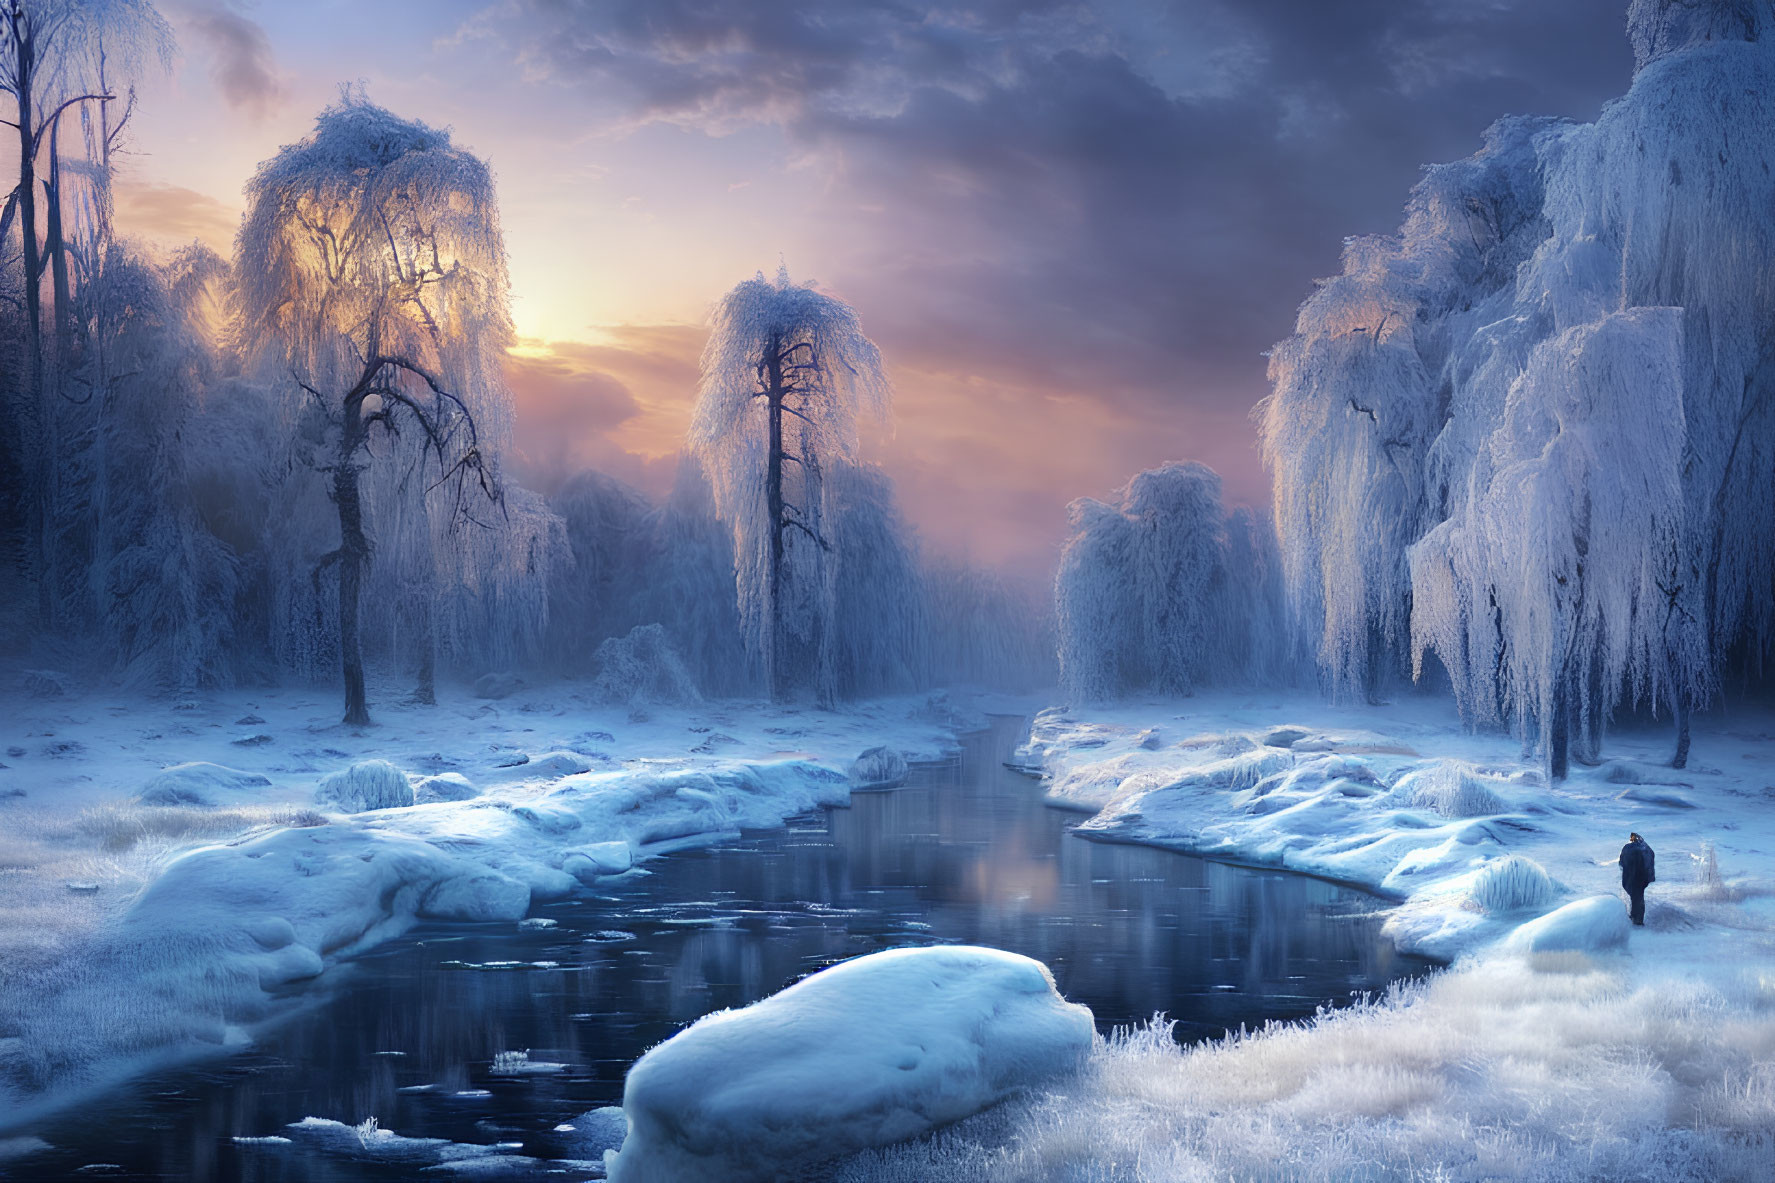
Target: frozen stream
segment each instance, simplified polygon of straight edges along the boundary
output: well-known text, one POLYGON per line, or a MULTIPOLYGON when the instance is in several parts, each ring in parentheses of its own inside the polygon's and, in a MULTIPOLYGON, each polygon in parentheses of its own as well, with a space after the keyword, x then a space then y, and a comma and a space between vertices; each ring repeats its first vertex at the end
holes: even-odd
MULTIPOLYGON (((648 1047, 709 1010, 748 1003, 831 961, 901 943, 962 942, 999 946, 1047 961, 1067 997, 1091 1006, 1103 1030, 1163 1011, 1179 1020, 1179 1037, 1196 1039, 1267 1019, 1299 1016, 1425 967, 1392 951, 1369 896, 1311 878, 1220 865, 1155 849, 1088 842, 1067 834, 1078 817, 1043 806, 1039 785, 1000 767, 1019 726, 1011 720, 969 741, 959 763, 915 771, 912 783, 716 850, 685 853, 650 864, 653 874, 536 912, 555 926, 432 924, 337 971, 314 1002, 244 1055, 134 1081, 31 1131, 57 1148, 8 1164, 16 1177, 298 1181, 419 1177, 424 1162, 365 1162, 344 1146, 283 1128, 310 1115, 351 1123, 375 1116, 384 1130, 463 1143, 521 1143, 525 1156, 572 1157, 571 1136, 553 1130, 589 1109, 618 1102, 625 1068, 648 1047), (494 1054, 511 1049, 567 1067, 556 1075, 492 1075, 494 1054), (236 1144, 235 1137, 293 1136, 291 1144, 236 1144)), ((520 1172, 516 1177, 588 1177, 556 1173, 520 1172)))

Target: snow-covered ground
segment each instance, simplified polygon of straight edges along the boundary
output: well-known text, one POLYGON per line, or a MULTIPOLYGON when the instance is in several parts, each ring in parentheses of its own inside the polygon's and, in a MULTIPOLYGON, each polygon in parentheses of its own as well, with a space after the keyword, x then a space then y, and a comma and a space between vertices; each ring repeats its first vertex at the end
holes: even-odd
POLYGON ((1771 1179, 1775 1168, 1775 718, 1756 713, 1702 720, 1688 770, 1667 768, 1669 734, 1621 732, 1608 741, 1609 762, 1550 787, 1509 738, 1464 733, 1446 703, 1413 697, 1382 708, 1332 709, 1313 699, 1261 694, 1043 713, 1018 759, 1047 776, 1053 802, 1089 813, 1084 832, 1348 880, 1399 899, 1388 926, 1402 946, 1454 960, 1451 969, 1358 1006, 1209 1045, 1179 1049, 1160 1027, 1099 1045, 1085 1074, 924 1141, 861 1156, 840 1175, 847 1180, 1545 1179, 1771 1179), (1627 927, 1615 856, 1633 829, 1659 852, 1645 929, 1627 927))
POLYGON ((420 917, 519 920, 535 900, 559 897, 673 848, 710 843, 849 796, 851 763, 866 750, 883 746, 914 762, 951 754, 957 729, 981 721, 981 701, 937 696, 875 701, 835 713, 732 702, 639 710, 593 706, 583 683, 520 686, 496 701, 441 689, 438 707, 404 706, 391 686, 376 701, 374 727, 343 727, 337 695, 323 688, 240 691, 181 705, 73 689, 57 676, 0 671, 0 1129, 18 1125, 80 1090, 165 1058, 238 1044, 330 965, 399 934, 420 917))

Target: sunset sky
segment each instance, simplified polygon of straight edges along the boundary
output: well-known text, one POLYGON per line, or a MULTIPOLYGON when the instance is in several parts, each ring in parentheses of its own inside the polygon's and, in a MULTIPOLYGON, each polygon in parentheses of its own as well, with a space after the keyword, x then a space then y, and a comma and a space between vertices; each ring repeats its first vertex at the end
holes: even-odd
POLYGON ((851 302, 884 353, 898 393, 895 429, 868 442, 931 547, 1038 576, 1051 571, 1071 498, 1107 494, 1135 471, 1170 459, 1202 459, 1223 473, 1231 500, 1261 505, 1268 495, 1248 415, 1265 390, 1263 349, 1287 334, 1314 277, 1335 272, 1344 236, 1392 230, 1420 164, 1470 154, 1490 120, 1509 112, 1591 117, 1630 80, 1622 0, 1093 0, 1071 3, 822 3, 815 0, 164 0, 183 52, 171 71, 145 83, 119 215, 121 230, 168 244, 196 237, 228 252, 247 176, 352 81, 398 114, 449 127, 498 174, 521 343, 509 371, 520 405, 521 472, 543 488, 581 466, 598 466, 655 494, 664 488, 691 407, 707 309, 734 282, 780 264, 851 302))

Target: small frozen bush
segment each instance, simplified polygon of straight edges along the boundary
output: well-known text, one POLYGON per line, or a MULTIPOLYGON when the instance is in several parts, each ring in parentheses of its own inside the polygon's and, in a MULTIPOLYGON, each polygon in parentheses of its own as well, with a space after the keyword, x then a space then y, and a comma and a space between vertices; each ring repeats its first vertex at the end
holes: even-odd
POLYGON ((1469 899, 1488 913, 1501 914, 1547 906, 1558 894, 1558 887, 1538 863, 1526 857, 1512 854, 1505 857, 1491 860, 1478 871, 1469 892, 1469 899))
POLYGON ((1731 893, 1724 881, 1719 867, 1716 850, 1712 842, 1703 842, 1700 852, 1695 858, 1696 862, 1694 876, 1695 894, 1706 900, 1719 900, 1730 899, 1731 893))
POLYGON ((380 809, 410 806, 416 803, 415 792, 407 777, 399 768, 384 760, 370 760, 357 763, 344 770, 329 774, 321 779, 316 791, 316 804, 330 805, 345 813, 356 813, 380 809))
POLYGON ((660 624, 638 625, 623 637, 609 639, 600 644, 594 655, 598 670, 592 689, 594 699, 604 704, 633 706, 643 703, 690 703, 700 701, 701 696, 692 677, 660 624))
POLYGON ((1507 806, 1485 782, 1456 765, 1445 763, 1409 774, 1406 783, 1409 787, 1412 808, 1428 809, 1446 818, 1469 818, 1495 815, 1507 811, 1507 806))

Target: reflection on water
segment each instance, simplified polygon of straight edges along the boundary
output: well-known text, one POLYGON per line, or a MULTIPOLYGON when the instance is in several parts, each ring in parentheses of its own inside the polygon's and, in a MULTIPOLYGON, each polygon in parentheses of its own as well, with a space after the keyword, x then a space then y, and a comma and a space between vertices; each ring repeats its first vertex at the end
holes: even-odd
POLYGON ((853 804, 717 850, 672 856, 620 887, 540 909, 555 926, 431 925, 330 975, 327 993, 245 1055, 211 1068, 167 1073, 118 1091, 35 1132, 59 1149, 11 1164, 19 1177, 55 1178, 96 1162, 121 1166, 110 1178, 303 1181, 414 1177, 417 1166, 347 1160, 299 1137, 292 1145, 237 1145, 232 1138, 289 1134, 284 1125, 310 1115, 355 1123, 372 1116, 401 1135, 483 1144, 522 1142, 526 1156, 571 1157, 574 1146, 553 1128, 590 1108, 618 1102, 624 1071, 642 1051, 706 1012, 753 1001, 832 961, 895 945, 965 941, 1015 950, 1046 961, 1067 997, 1091 1006, 1103 1029, 1167 1012, 1185 1039, 1306 1013, 1424 968, 1383 941, 1370 897, 1314 879, 1215 864, 1154 849, 1082 841, 1066 832, 1079 818, 1043 807, 1039 786, 999 765, 1018 733, 1011 723, 971 740, 959 763, 919 771, 903 790, 855 795, 853 804), (512 1049, 567 1066, 558 1074, 503 1076, 491 1072, 494 1055, 512 1049))

